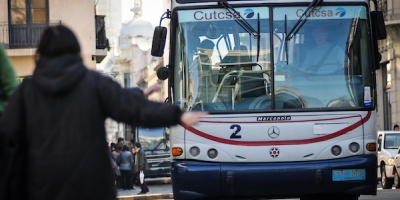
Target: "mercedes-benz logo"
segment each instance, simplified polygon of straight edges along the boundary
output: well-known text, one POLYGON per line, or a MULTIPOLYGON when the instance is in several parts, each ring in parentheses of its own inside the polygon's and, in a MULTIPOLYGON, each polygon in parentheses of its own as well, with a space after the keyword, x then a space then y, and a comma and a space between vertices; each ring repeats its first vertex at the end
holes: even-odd
POLYGON ((280 134, 280 130, 275 126, 273 126, 268 129, 268 133, 269 137, 273 139, 277 138, 280 134))

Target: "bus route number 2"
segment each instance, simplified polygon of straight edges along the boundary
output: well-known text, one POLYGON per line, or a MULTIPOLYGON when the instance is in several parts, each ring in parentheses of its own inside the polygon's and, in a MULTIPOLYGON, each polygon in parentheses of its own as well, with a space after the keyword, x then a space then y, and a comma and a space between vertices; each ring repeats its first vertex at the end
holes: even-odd
POLYGON ((230 139, 239 139, 241 138, 241 134, 240 136, 239 133, 241 130, 241 126, 237 124, 233 124, 235 125, 231 125, 230 128, 231 129, 232 129, 235 131, 231 134, 230 139))

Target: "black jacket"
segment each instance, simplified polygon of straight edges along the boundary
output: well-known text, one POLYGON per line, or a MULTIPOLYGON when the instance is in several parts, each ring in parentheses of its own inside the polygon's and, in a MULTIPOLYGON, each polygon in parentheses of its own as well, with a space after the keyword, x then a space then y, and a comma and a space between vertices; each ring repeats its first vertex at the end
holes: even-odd
POLYGON ((135 165, 134 169, 135 173, 140 173, 140 171, 143 171, 144 174, 148 169, 147 160, 146 155, 143 149, 144 148, 140 148, 138 152, 137 151, 135 157, 136 155, 135 165), (137 164, 136 162, 137 159, 137 164))
POLYGON ((16 91, 10 101, 0 125, 0 130, 8 137, 18 142, 23 140, 27 151, 26 176, 27 193, 28 199, 71 200, 88 199, 105 200, 116 198, 113 175, 109 159, 104 122, 109 117, 117 121, 140 126, 154 127, 175 125, 179 123, 182 112, 177 106, 148 101, 141 95, 131 90, 121 88, 119 84, 108 78, 94 71, 89 70, 84 66, 81 58, 73 55, 67 55, 53 59, 41 59, 36 63, 36 67, 31 80, 26 80, 16 91))

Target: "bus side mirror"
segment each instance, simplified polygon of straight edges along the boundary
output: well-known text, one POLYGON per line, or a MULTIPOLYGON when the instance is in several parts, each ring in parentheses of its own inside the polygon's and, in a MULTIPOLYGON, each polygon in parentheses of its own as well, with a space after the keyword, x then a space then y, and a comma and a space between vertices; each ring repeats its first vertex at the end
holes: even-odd
POLYGON ((166 42, 167 29, 166 27, 158 26, 156 26, 154 31, 152 43, 151 55, 156 57, 160 57, 163 56, 166 42))
POLYGON ((382 11, 371 11, 371 15, 372 21, 375 25, 374 24, 376 31, 376 39, 381 40, 386 39, 387 36, 383 13, 382 11))
POLYGON ((170 72, 169 68, 165 67, 160 67, 157 71, 157 75, 158 79, 163 80, 167 80, 165 79, 169 78, 170 74, 170 72))

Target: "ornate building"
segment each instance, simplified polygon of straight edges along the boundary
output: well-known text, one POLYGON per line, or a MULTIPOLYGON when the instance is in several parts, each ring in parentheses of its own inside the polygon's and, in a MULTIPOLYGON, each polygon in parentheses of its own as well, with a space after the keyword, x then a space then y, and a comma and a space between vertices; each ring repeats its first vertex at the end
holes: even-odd
MULTIPOLYGON (((120 0, 99 0, 96 7, 97 13, 101 14, 105 16, 107 36, 110 41, 110 50, 104 60, 97 66, 97 70, 102 71, 103 73, 111 76, 124 87, 137 87, 144 88, 157 82, 156 70, 164 63, 162 58, 152 57, 150 53, 152 38, 154 27, 149 21, 143 19, 142 0, 136 0, 129 2, 124 2, 120 0)), ((106 128, 109 142, 115 142, 118 137, 123 137, 128 142, 134 138, 134 131, 128 124, 118 123, 109 119, 106 123, 106 128)), ((164 88, 161 91, 150 96, 149 98, 156 101, 164 101, 166 95, 164 88)), ((154 16, 158 13, 152 13, 154 16)))
POLYGON ((71 28, 75 33, 79 39, 82 51, 82 57, 87 67, 95 69, 97 58, 101 58, 104 54, 107 46, 107 41, 104 34, 104 22, 102 16, 96 16, 94 11, 95 3, 91 1, 72 0, 68 1, 32 0, 0 0, 0 43, 5 46, 7 53, 10 57, 18 76, 23 77, 32 75, 34 68, 34 59, 36 48, 40 38, 41 34, 47 26, 62 24, 71 28))
POLYGON ((379 49, 382 55, 382 61, 381 59, 380 69, 376 71, 377 73, 377 114, 378 130, 391 130, 394 124, 400 124, 400 1, 396 0, 378 0, 379 9, 384 12, 385 22, 387 33, 387 39, 385 40, 379 41, 379 49))

